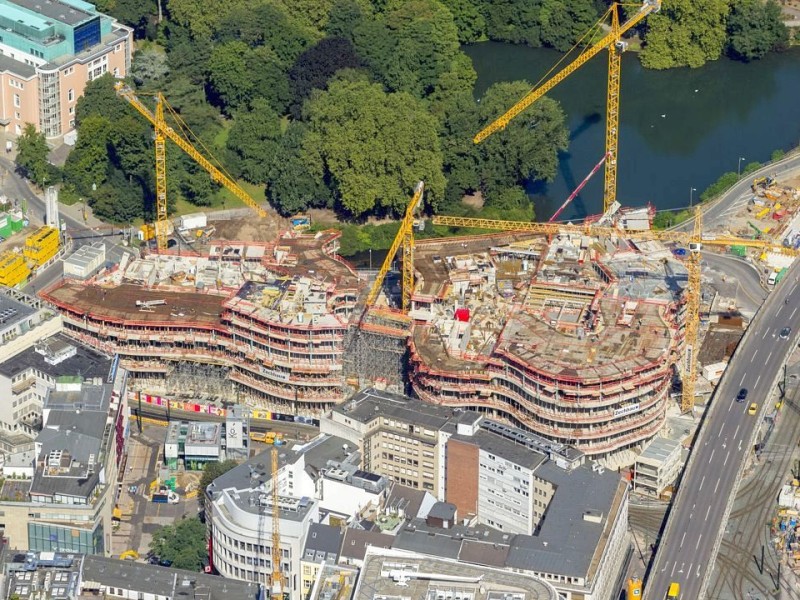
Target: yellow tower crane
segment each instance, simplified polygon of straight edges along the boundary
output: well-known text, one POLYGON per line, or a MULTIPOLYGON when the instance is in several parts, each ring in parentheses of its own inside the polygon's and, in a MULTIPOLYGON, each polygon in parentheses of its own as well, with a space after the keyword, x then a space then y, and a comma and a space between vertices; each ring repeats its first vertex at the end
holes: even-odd
POLYGON ((740 245, 793 256, 800 256, 800 251, 764 240, 755 240, 730 236, 702 236, 702 212, 696 207, 693 232, 689 233, 663 230, 628 231, 613 227, 594 226, 590 223, 575 225, 518 221, 506 221, 476 218, 437 215, 432 218, 433 224, 460 227, 508 231, 524 231, 551 236, 562 234, 572 234, 605 237, 621 237, 637 241, 656 240, 689 245, 689 255, 686 264, 687 272, 685 330, 684 341, 685 353, 682 365, 683 385, 681 408, 684 413, 693 408, 696 376, 697 354, 696 350, 699 324, 699 311, 701 292, 701 276, 700 253, 703 245, 718 246, 740 245))
POLYGON ((415 188, 415 192, 407 207, 396 236, 378 272, 375 280, 368 294, 366 304, 368 308, 374 305, 380 293, 383 282, 401 245, 403 249, 402 296, 402 309, 404 313, 409 311, 414 282, 414 251, 415 245, 413 233, 415 212, 422 203, 424 188, 424 184, 421 180, 415 188))
MULTIPOLYGON (((570 63, 553 76, 534 88, 513 106, 477 134, 473 141, 479 143, 497 131, 504 129, 510 121, 605 48, 609 53, 607 95, 606 133, 605 137, 606 149, 604 192, 604 212, 608 210, 616 199, 617 160, 621 63, 621 56, 627 45, 622 39, 622 35, 642 21, 650 14, 659 10, 661 0, 644 0, 639 10, 624 23, 620 25, 619 16, 620 4, 615 1, 596 25, 589 31, 593 31, 610 17, 611 21, 609 31, 598 41, 585 49, 570 63)), ((588 33, 575 45, 582 44, 588 33)))
POLYGON ((165 106, 176 122, 186 127, 181 118, 160 92, 155 93, 156 104, 154 112, 143 104, 134 91, 120 81, 115 86, 117 94, 126 100, 153 125, 155 133, 156 195, 156 219, 154 225, 157 246, 160 251, 167 249, 168 224, 166 178, 166 139, 168 138, 180 148, 211 175, 212 180, 223 185, 248 206, 254 209, 261 218, 267 215, 266 210, 257 202, 226 173, 194 147, 184 134, 177 131, 167 124, 164 118, 165 106))
POLYGON ((275 600, 283 600, 284 596, 284 577, 281 568, 281 553, 280 544, 281 540, 279 524, 280 518, 278 481, 278 472, 279 468, 278 459, 278 451, 277 447, 273 447, 271 453, 272 485, 271 495, 272 503, 272 530, 271 555, 272 569, 270 599, 275 600))

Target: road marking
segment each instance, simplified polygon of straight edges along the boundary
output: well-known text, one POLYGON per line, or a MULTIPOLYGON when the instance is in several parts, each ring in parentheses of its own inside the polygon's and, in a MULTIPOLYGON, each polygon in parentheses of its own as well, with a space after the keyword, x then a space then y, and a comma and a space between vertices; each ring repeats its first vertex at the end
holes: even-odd
POLYGON ((776 317, 779 314, 785 304, 783 304, 779 306, 779 308, 776 313, 776 317))
POLYGON ((703 486, 703 484, 705 480, 705 476, 704 475, 701 481, 700 486, 699 485, 698 491, 701 491, 703 486))
POLYGON ((754 361, 757 356, 759 349, 757 349, 753 355, 751 359, 751 362, 755 362, 754 361))
MULTIPOLYGON (((711 505, 709 505, 707 509, 707 514, 706 512, 705 520, 708 520, 708 518, 710 511, 711 505)), ((702 538, 702 535, 701 536, 702 538)))
POLYGON ((715 486, 714 493, 716 494, 718 490, 718 487, 720 483, 720 479, 719 477, 715 486))
POLYGON ((769 362, 773 353, 773 352, 772 350, 768 356, 767 363, 768 365, 769 363, 769 362))
POLYGON ((762 340, 766 338, 766 336, 769 331, 768 329, 764 331, 764 335, 762 336, 762 340))
POLYGON ((699 544, 702 539, 702 534, 701 534, 698 539, 696 545, 696 551, 699 547, 699 544))
POLYGON ((700 576, 700 566, 702 565, 698 565, 697 567, 696 574, 696 578, 699 578, 700 576))
POLYGON ((744 373, 740 382, 740 386, 742 385, 745 378, 747 374, 745 372, 745 375, 744 373))
POLYGON ((760 373, 757 379, 754 387, 757 388, 758 386, 759 381, 760 381, 761 376, 760 373))
POLYGON ((681 541, 681 542, 679 547, 682 548, 686 535, 686 534, 685 530, 682 536, 681 541))
POLYGON ((709 464, 713 461, 713 457, 714 455, 715 449, 713 449, 709 459, 709 464))
POLYGON ((670 576, 671 578, 674 574, 675 570, 677 566, 677 562, 675 562, 671 571, 670 576))
POLYGON ((730 412, 734 403, 732 402, 730 402, 729 405, 728 412, 730 412))
POLYGON ((737 425, 736 432, 735 430, 734 438, 736 438, 737 437, 740 426, 741 425, 737 425))
POLYGON ((724 467, 727 463, 727 461, 729 457, 730 453, 730 451, 727 452, 723 465, 724 467))
POLYGON ((795 306, 795 308, 792 312, 790 316, 790 321, 793 318, 798 309, 795 306))

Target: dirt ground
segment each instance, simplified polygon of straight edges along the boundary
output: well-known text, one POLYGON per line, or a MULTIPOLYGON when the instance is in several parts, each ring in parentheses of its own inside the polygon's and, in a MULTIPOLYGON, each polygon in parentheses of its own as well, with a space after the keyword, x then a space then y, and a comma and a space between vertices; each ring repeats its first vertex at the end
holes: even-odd
POLYGON ((290 228, 289 220, 270 213, 267 217, 259 218, 255 214, 252 218, 236 219, 225 221, 214 221, 213 225, 217 228, 212 241, 216 241, 221 239, 233 241, 256 242, 264 242, 274 240, 282 232, 290 228))

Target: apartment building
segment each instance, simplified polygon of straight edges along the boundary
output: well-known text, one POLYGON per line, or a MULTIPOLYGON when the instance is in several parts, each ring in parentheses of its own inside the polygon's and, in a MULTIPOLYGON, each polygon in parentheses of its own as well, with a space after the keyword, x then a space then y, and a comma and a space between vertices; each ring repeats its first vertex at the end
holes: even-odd
POLYGON ((129 74, 133 47, 133 30, 98 12, 93 4, 79 0, 0 0, 0 124, 11 137, 20 135, 26 123, 32 123, 49 139, 61 138, 74 130, 76 104, 87 83, 107 73, 122 78, 129 74))
POLYGON ((347 439, 357 446, 363 457, 364 469, 386 476, 410 488, 428 491, 441 500, 444 496, 444 451, 447 434, 443 432, 445 425, 452 420, 457 420, 460 412, 447 407, 431 405, 400 395, 374 389, 366 389, 359 392, 346 402, 321 419, 321 431, 347 439))
POLYGON ((129 425, 125 389, 128 374, 122 369, 113 369, 103 382, 84 382, 77 378, 59 382, 48 394, 42 411, 43 429, 36 438, 32 469, 33 477, 28 480, 5 480, 0 491, 0 527, 11 545, 41 552, 69 552, 89 554, 111 554, 112 512, 118 492, 117 477, 124 454, 129 425))
MULTIPOLYGON (((277 474, 273 474, 270 452, 265 452, 252 458, 216 479, 206 490, 206 517, 208 521, 212 564, 223 577, 268 584, 273 573, 272 558, 273 506, 272 487, 277 481, 281 564, 287 591, 291 600, 299 600, 307 595, 313 582, 309 573, 304 577, 303 560, 307 561, 306 549, 313 549, 315 561, 318 553, 312 535, 321 531, 314 525, 322 522, 322 513, 340 515, 343 522, 353 521, 357 514, 371 504, 383 505, 388 480, 358 469, 360 455, 349 448, 343 439, 322 434, 307 444, 280 449, 277 474)), ((326 559, 329 546, 324 544, 326 559)))
POLYGON ((316 523, 310 526, 301 562, 301 585, 304 599, 309 595, 314 584, 325 565, 337 565, 344 533, 342 528, 316 523))
POLYGON ((43 405, 49 391, 55 388, 58 381, 64 378, 79 376, 88 380, 105 380, 111 369, 113 361, 90 349, 80 347, 60 333, 37 341, 33 345, 0 363, 0 392, 7 400, 0 404, 0 446, 4 452, 12 453, 32 447, 33 441, 42 425, 43 405))

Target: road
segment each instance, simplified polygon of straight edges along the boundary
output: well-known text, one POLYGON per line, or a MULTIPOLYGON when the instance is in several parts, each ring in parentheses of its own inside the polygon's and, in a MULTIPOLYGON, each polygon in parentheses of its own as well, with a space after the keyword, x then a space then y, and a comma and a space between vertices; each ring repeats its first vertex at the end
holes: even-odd
MULTIPOLYGON (((718 200, 703 209, 703 221, 704 229, 710 229, 724 225, 730 214, 739 210, 753 194, 750 187, 754 178, 766 175, 777 174, 780 179, 792 176, 800 171, 800 153, 790 155, 781 160, 764 167, 742 179, 731 188, 718 200)), ((692 227, 692 219, 675 227, 676 230, 691 231, 692 227)))
POLYGON ((670 512, 667 525, 658 545, 645 588, 645 597, 651 600, 662 600, 671 582, 680 582, 682 597, 693 600, 703 598, 708 575, 717 553, 717 544, 724 530, 731 499, 737 488, 744 463, 751 451, 750 446, 757 423, 766 411, 766 403, 773 384, 789 352, 794 346, 800 321, 800 265, 794 264, 786 278, 768 298, 751 323, 745 336, 730 362, 722 380, 715 393, 690 459, 684 471, 678 492, 670 512), (742 386, 750 390, 746 402, 736 403, 735 397, 742 386), (779 333, 785 325, 793 328, 789 339, 781 339, 779 333), (755 417, 747 414, 750 402, 757 403, 759 411, 755 417))
POLYGON ((738 305, 744 310, 750 313, 754 313, 762 305, 768 294, 767 290, 762 287, 760 271, 753 264, 732 255, 709 252, 703 251, 702 256, 704 270, 703 274, 706 278, 710 272, 704 267, 710 267, 717 275, 714 287, 719 290, 721 294, 736 297, 738 305), (721 274, 725 276, 728 281, 738 283, 738 286, 732 285, 725 286, 720 279, 721 274), (729 291, 723 288, 734 288, 729 291))

